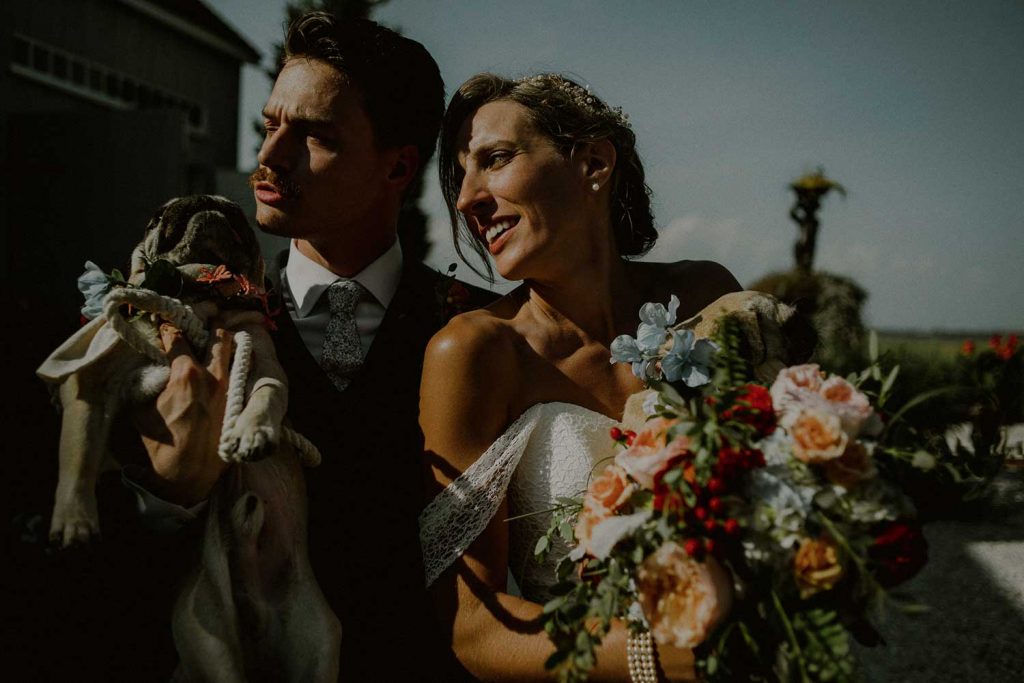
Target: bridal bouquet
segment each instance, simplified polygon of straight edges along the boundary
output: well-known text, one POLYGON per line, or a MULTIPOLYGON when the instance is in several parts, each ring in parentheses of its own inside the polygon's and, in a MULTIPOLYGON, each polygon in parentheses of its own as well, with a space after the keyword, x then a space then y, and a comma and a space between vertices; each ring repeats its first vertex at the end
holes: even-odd
POLYGON ((547 535, 538 540, 537 555, 549 553, 555 534, 576 546, 560 564, 553 599, 544 606, 543 624, 556 648, 547 665, 564 681, 583 681, 595 662, 595 650, 615 618, 625 619, 633 632, 649 632, 657 644, 696 649, 699 673, 705 680, 845 681, 855 677, 849 637, 873 645, 879 638, 868 622, 868 608, 886 595, 885 590, 913 576, 926 561, 926 545, 907 498, 881 475, 875 461, 883 454, 882 423, 867 395, 847 379, 822 372, 815 364, 783 368, 770 386, 755 382, 742 356, 740 334, 727 318, 721 321, 716 341, 695 338, 693 331, 674 325, 677 299, 668 306, 646 304, 637 337, 619 337, 612 345, 613 361, 630 362, 651 389, 631 400, 623 428, 614 428, 608 437, 620 444, 613 461, 593 477, 582 500, 563 500, 547 535), (629 425, 631 410, 640 416, 629 425))

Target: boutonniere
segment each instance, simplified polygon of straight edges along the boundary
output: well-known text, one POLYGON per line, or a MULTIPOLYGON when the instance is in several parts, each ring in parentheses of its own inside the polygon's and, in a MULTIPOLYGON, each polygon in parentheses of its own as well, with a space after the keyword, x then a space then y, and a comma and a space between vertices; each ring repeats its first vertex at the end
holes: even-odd
POLYGON ((457 264, 453 263, 448 266, 447 272, 438 279, 436 290, 436 298, 439 312, 443 322, 447 322, 452 318, 473 308, 470 302, 471 294, 468 288, 461 282, 455 278, 457 264))

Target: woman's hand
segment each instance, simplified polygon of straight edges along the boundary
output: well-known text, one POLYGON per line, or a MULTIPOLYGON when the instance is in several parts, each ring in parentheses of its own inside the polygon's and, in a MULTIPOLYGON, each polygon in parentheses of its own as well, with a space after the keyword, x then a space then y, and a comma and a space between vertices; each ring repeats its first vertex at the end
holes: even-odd
POLYGON ((692 649, 658 645, 656 649, 658 660, 667 680, 673 683, 682 682, 692 682, 697 680, 694 654, 692 649))

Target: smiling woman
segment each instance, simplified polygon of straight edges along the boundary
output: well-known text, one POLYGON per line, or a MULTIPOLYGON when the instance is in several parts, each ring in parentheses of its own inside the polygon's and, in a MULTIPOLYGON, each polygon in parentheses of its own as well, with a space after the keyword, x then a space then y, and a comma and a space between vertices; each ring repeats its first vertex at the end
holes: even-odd
MULTIPOLYGON (((491 272, 484 245, 473 236, 468 219, 460 219, 460 200, 468 170, 459 152, 467 141, 461 138, 472 131, 463 130, 471 114, 493 104, 491 117, 512 112, 518 104, 518 115, 504 127, 506 132, 528 144, 532 138, 535 148, 540 140, 564 158, 572 159, 587 143, 606 141, 614 148, 608 193, 609 211, 617 250, 621 256, 638 256, 648 252, 657 238, 650 206, 650 191, 646 184, 643 166, 637 153, 635 136, 621 110, 610 108, 585 88, 561 76, 548 73, 514 81, 492 74, 478 74, 462 85, 450 104, 442 130, 439 153, 439 176, 452 224, 456 249, 463 258, 462 243, 465 238, 483 261, 484 269, 491 272), (467 232, 460 240, 459 229, 467 232)), ((518 152, 509 139, 474 142, 478 152, 490 152, 482 161, 491 166, 505 166, 518 152)), ((591 192, 600 192, 601 185, 596 189, 590 184, 591 192)))
MULTIPOLYGON (((444 122, 439 160, 443 191, 451 216, 456 245, 460 238, 505 277, 524 284, 488 308, 457 316, 433 338, 427 350, 421 387, 420 419, 431 471, 427 486, 431 496, 443 490, 420 516, 427 579, 456 654, 469 671, 482 680, 547 681, 546 660, 554 650, 538 621, 555 579, 556 555, 544 565, 531 557, 558 498, 579 494, 610 454, 607 432, 622 416, 627 397, 643 388, 627 366, 609 364, 611 340, 631 329, 641 303, 679 295, 681 317, 688 317, 721 295, 740 287, 724 267, 710 262, 638 263, 625 258, 645 253, 657 239, 644 174, 626 118, 583 87, 559 75, 546 74, 515 81, 484 73, 466 82, 452 99, 444 122), (505 585, 510 570, 522 595, 505 585)), ((591 680, 629 681, 635 658, 628 659, 626 626, 618 622, 604 639, 591 680)), ((659 650, 661 670, 670 681, 689 680, 694 676, 692 651, 665 646, 659 650)))

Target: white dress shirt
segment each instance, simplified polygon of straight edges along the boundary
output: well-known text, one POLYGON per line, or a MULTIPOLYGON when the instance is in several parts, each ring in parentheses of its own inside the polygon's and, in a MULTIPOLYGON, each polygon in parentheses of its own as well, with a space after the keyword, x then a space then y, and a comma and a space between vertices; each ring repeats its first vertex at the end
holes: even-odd
MULTIPOLYGON (((293 240, 290 247, 287 265, 282 275, 282 292, 286 308, 310 354, 320 362, 327 327, 330 317, 328 299, 323 295, 332 283, 346 280, 301 253, 293 240)), ((403 260, 400 246, 397 240, 390 248, 360 272, 348 279, 357 281, 368 293, 356 306, 355 317, 364 359, 397 289, 401 275, 403 260)))
MULTIPOLYGON (((302 254, 292 239, 286 268, 282 274, 282 295, 286 309, 311 355, 320 363, 327 325, 330 319, 329 303, 324 293, 333 282, 347 279, 339 276, 302 254)), ((356 306, 355 317, 364 359, 399 285, 403 262, 401 249, 397 240, 390 248, 351 279, 356 281, 368 292, 356 306)), ((138 483, 143 477, 142 466, 128 465, 122 471, 122 482, 137 494, 138 509, 144 524, 159 532, 170 532, 195 519, 205 506, 205 501, 188 508, 158 498, 138 483)))

